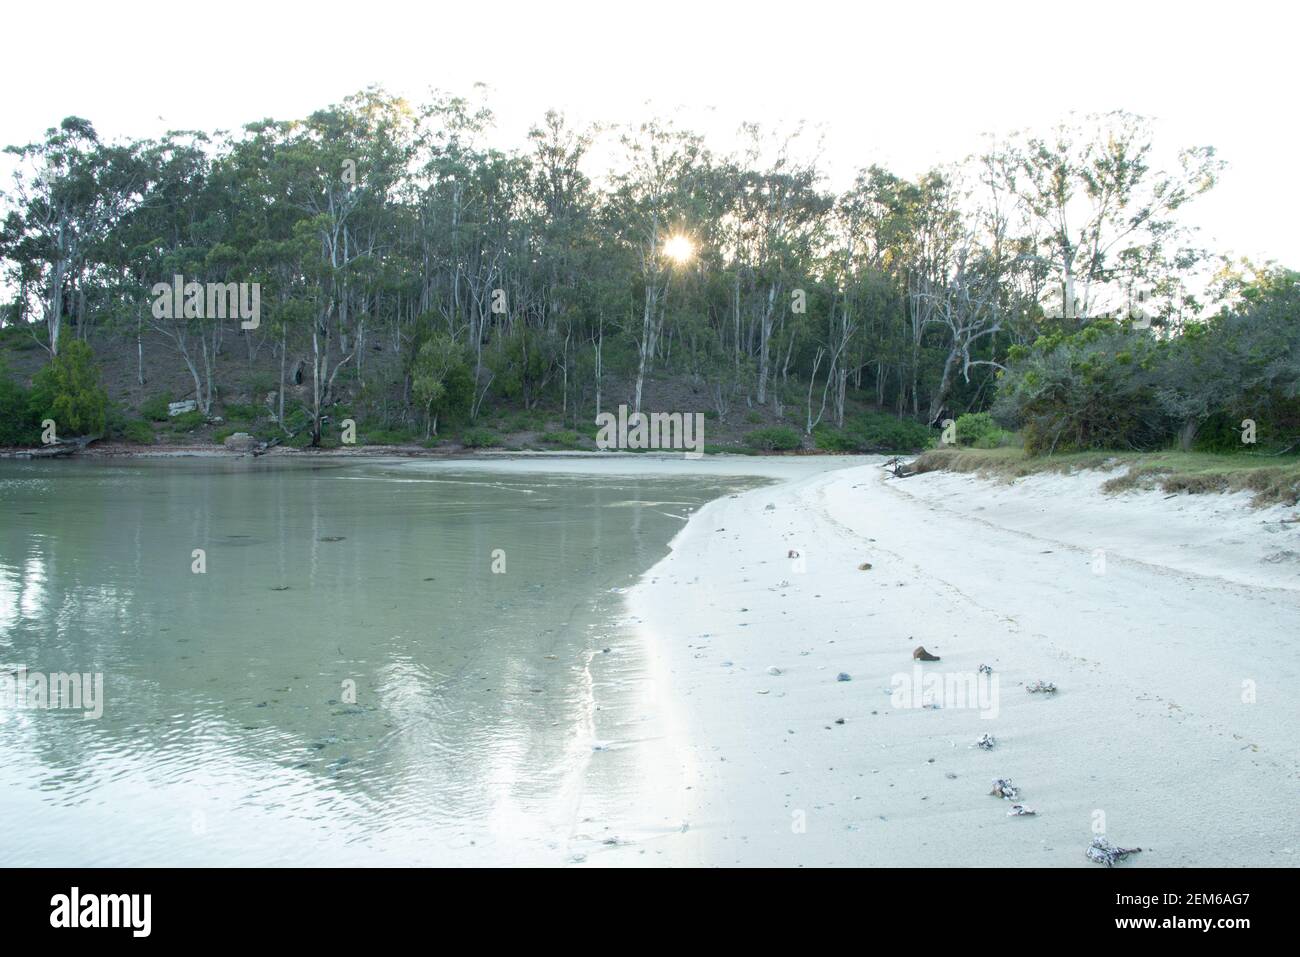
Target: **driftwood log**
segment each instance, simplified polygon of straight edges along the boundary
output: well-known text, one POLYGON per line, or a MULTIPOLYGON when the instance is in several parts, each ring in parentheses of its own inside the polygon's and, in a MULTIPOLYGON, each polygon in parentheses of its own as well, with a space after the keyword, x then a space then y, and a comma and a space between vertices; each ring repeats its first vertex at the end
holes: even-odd
POLYGON ((82 436, 58 441, 42 448, 17 453, 17 457, 29 459, 38 458, 46 458, 70 456, 82 450, 102 436, 97 434, 92 436, 82 436))
POLYGON ((882 467, 889 469, 894 477, 903 478, 917 473, 912 463, 905 463, 897 456, 884 463, 882 467))

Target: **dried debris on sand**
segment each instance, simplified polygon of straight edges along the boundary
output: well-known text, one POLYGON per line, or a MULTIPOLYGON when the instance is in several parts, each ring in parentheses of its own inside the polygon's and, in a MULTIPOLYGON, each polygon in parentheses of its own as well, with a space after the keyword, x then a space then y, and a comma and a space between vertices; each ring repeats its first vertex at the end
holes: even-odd
POLYGON ((1018 788, 1013 785, 1010 779, 994 779, 992 791, 988 792, 992 795, 1008 800, 1014 800, 1019 797, 1018 788))
POLYGON ((1093 838, 1085 853, 1088 860, 1110 867, 1122 861, 1129 855, 1142 852, 1142 848, 1123 848, 1116 845, 1104 837, 1098 836, 1093 838))

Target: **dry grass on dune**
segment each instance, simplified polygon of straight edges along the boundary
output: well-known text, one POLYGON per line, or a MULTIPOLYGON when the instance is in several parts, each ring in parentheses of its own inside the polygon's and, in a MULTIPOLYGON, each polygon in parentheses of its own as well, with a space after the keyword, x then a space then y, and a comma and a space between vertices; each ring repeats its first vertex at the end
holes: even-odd
POLYGON ((918 473, 942 470, 1010 481, 1036 474, 1053 473, 1066 474, 1082 470, 1124 471, 1103 483, 1103 490, 1110 493, 1139 489, 1157 489, 1168 494, 1250 491, 1255 506, 1300 504, 1300 460, 1296 456, 1274 457, 1244 453, 1239 455, 1168 451, 1147 453, 1082 452, 1032 457, 1015 447, 989 450, 959 449, 934 449, 920 455, 914 464, 918 473))

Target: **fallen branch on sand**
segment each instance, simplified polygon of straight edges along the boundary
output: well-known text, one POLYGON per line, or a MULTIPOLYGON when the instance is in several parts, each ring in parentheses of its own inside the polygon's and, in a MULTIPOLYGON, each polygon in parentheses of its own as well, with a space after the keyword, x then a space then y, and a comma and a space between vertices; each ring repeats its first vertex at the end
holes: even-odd
POLYGON ((882 467, 890 469, 894 477, 907 477, 917 473, 911 462, 904 462, 897 456, 884 463, 882 467))

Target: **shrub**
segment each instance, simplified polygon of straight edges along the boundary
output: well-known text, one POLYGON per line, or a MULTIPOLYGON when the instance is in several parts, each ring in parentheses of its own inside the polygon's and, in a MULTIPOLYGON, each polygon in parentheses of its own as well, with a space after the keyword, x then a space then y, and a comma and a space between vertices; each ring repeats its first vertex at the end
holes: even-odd
POLYGON ((880 454, 887 453, 908 453, 920 451, 928 447, 932 438, 931 430, 923 424, 910 419, 900 419, 884 413, 866 412, 847 420, 843 429, 835 429, 829 426, 820 426, 814 430, 814 437, 818 448, 826 451, 880 454))
POLYGON ((109 408, 108 395, 99 382, 99 372, 88 344, 76 339, 61 343, 61 350, 34 378, 31 396, 31 410, 39 419, 52 418, 60 434, 83 435, 102 433, 106 430, 109 408))
POLYGON ((829 426, 820 425, 813 430, 813 436, 815 447, 819 450, 828 452, 849 453, 860 451, 857 440, 842 430, 829 426))
POLYGON ((1026 453, 1033 455, 1054 451, 1114 448, 1152 449, 1163 445, 1172 433, 1172 423, 1156 401, 1162 345, 1145 332, 1126 329, 1100 319, 1083 330, 1068 336, 1061 334, 1040 337, 1031 348, 1016 346, 1009 350, 1010 369, 1002 376, 993 412, 1000 421, 1023 426, 1026 453))
POLYGON ((163 422, 169 419, 168 407, 170 403, 170 397, 166 395, 155 395, 145 400, 141 405, 139 410, 141 417, 147 420, 158 422, 163 422))
POLYGON ((576 431, 565 431, 548 432, 540 436, 539 441, 544 444, 558 445, 565 448, 574 449, 581 447, 581 437, 576 431))
POLYGON ((142 444, 153 444, 155 440, 155 433, 150 423, 142 419, 130 420, 121 426, 121 435, 126 441, 142 444))
POLYGON ((21 384, 12 380, 4 367, 0 365, 0 446, 15 445, 34 445, 38 443, 40 434, 39 419, 33 415, 30 406, 30 394, 21 384))
POLYGON ((227 419, 248 422, 255 422, 263 415, 264 410, 255 404, 229 403, 223 406, 224 415, 227 419))
POLYGON ((206 422, 206 417, 198 409, 169 418, 170 427, 175 431, 189 431, 203 426, 206 422))
POLYGON ((746 435, 745 443, 752 448, 767 451, 787 451, 797 449, 802 446, 801 436, 796 430, 787 426, 775 426, 766 428, 753 430, 746 435))
POLYGON ((407 445, 416 439, 416 433, 408 429, 396 429, 369 428, 359 431, 359 440, 361 444, 374 445, 407 445))
POLYGON ((502 440, 497 434, 488 429, 478 428, 472 428, 464 431, 461 436, 461 443, 468 448, 483 448, 500 446, 502 440))
POLYGON ((955 431, 958 444, 983 448, 995 447, 1001 435, 1001 431, 990 413, 981 412, 979 413, 967 413, 958 417, 955 423, 955 431))

